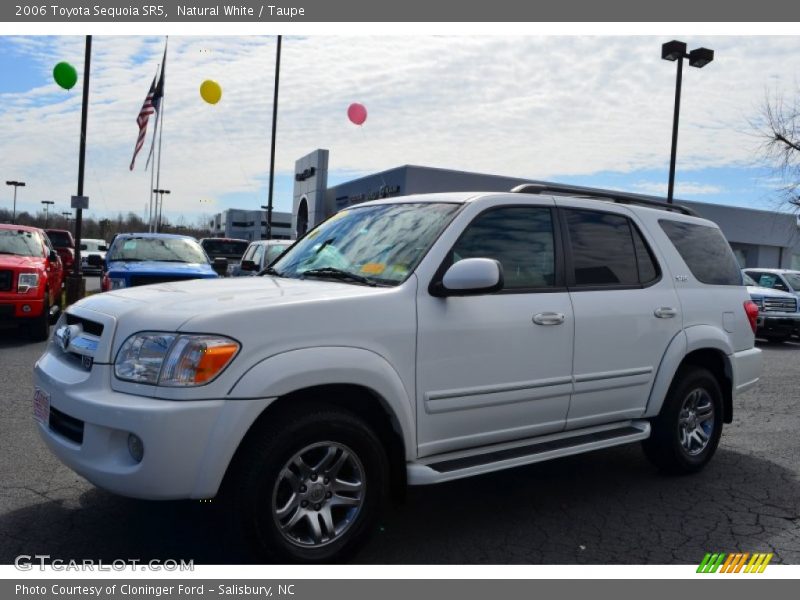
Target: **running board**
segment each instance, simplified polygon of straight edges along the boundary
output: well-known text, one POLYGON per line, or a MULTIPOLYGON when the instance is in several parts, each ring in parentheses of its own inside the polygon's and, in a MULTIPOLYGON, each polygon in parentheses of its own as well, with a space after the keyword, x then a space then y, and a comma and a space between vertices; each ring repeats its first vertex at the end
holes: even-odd
POLYGON ((540 438, 535 441, 527 440, 510 444, 500 444, 470 452, 455 452, 426 458, 407 465, 407 480, 410 485, 425 485, 443 482, 543 461, 644 440, 650 436, 650 423, 644 420, 638 420, 610 425, 558 433, 540 438))

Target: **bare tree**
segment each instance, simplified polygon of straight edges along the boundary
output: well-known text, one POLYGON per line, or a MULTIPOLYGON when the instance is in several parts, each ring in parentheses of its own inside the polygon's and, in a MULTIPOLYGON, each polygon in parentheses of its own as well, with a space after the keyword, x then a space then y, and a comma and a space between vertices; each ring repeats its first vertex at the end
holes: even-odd
POLYGON ((753 123, 761 140, 761 155, 782 178, 784 183, 780 191, 788 204, 796 209, 800 209, 800 89, 790 101, 781 93, 767 94, 758 121, 753 123))

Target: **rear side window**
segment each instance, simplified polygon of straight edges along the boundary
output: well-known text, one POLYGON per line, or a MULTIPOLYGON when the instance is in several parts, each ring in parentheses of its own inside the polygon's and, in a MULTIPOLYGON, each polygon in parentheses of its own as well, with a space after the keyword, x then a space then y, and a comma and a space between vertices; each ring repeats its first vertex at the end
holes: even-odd
POLYGON ((572 266, 572 276, 575 286, 599 287, 618 286, 634 286, 651 283, 659 278, 659 272, 652 254, 638 230, 625 216, 589 210, 568 209, 564 211, 569 238, 569 244, 572 266))
POLYGON ((721 232, 718 228, 690 223, 668 220, 659 220, 660 225, 681 256, 696 279, 703 283, 713 285, 742 285, 742 276, 735 255, 721 232))

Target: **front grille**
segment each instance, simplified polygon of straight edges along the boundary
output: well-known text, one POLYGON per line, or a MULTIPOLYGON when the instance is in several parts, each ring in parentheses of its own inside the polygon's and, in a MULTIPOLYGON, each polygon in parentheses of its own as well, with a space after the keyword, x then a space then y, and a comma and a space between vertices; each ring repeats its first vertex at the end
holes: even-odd
POLYGON ((103 332, 103 324, 83 318, 67 312, 66 320, 67 324, 72 325, 77 324, 81 325, 83 331, 94 336, 101 337, 103 332))
POLYGON ((797 312, 797 298, 769 298, 764 298, 764 312, 797 312))
POLYGON ((132 276, 130 279, 130 286, 137 286, 179 281, 184 281, 198 278, 195 276, 132 276))
POLYGON ((68 415, 56 409, 51 406, 49 417, 49 428, 56 433, 80 445, 83 441, 84 429, 84 422, 68 415))
POLYGON ((13 284, 13 272, 10 270, 0 270, 0 291, 11 291, 13 284))

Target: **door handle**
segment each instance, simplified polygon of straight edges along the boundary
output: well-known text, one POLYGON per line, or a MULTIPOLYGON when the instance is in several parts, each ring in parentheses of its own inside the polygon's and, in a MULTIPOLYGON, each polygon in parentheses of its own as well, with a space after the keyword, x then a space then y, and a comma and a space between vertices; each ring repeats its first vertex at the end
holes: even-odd
POLYGON ((671 307, 659 307, 654 312, 655 317, 660 318, 674 318, 677 314, 677 310, 671 307))
POLYGON ((561 313, 549 312, 542 312, 544 313, 539 313, 533 316, 533 323, 544 326, 551 325, 561 325, 565 320, 565 315, 561 313))

